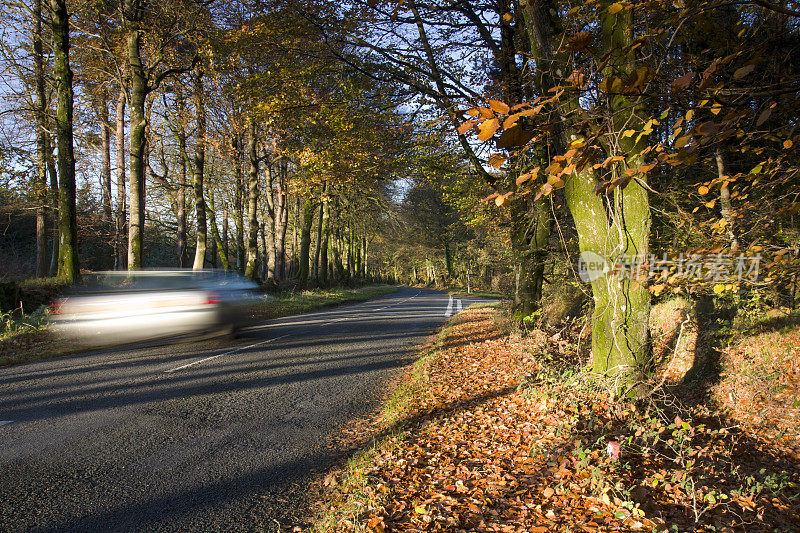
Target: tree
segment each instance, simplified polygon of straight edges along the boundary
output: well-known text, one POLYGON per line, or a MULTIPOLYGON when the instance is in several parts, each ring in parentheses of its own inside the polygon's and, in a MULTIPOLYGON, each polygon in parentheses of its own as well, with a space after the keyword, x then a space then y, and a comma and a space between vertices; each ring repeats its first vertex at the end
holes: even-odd
POLYGON ((69 17, 65 0, 51 0, 51 8, 53 13, 52 28, 54 43, 54 72, 57 96, 56 131, 58 150, 59 206, 59 242, 58 277, 70 281, 76 281, 80 274, 78 254, 76 204, 75 160, 73 149, 73 75, 69 62, 70 42, 69 17))

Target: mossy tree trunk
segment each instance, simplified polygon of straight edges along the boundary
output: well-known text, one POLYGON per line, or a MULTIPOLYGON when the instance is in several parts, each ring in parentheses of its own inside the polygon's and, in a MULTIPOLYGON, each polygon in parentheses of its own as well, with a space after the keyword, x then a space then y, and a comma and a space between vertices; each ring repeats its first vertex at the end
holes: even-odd
POLYGON ((47 99, 45 91, 44 57, 42 35, 42 0, 35 0, 33 7, 34 28, 33 37, 34 77, 36 92, 35 96, 34 109, 36 124, 36 168, 35 195, 37 200, 36 213, 36 276, 41 277, 48 275, 49 267, 47 253, 47 213, 48 207, 46 137, 46 113, 47 99))
POLYGON ((259 225, 257 217, 258 195, 259 197, 258 178, 259 163, 258 152, 258 141, 256 133, 255 123, 252 118, 248 118, 247 127, 249 140, 248 141, 248 157, 249 161, 248 178, 248 228, 247 257, 246 261, 245 276, 249 279, 254 279, 257 273, 256 270, 259 225))
POLYGON ((310 198, 306 198, 304 204, 300 239, 299 263, 297 279, 300 284, 305 284, 308 280, 309 276, 310 260, 311 230, 312 231, 314 216, 317 206, 317 202, 310 198))
POLYGON ((286 162, 282 160, 278 177, 278 183, 275 208, 276 215, 275 222, 275 245, 276 267, 276 279, 281 280, 285 279, 286 275, 286 234, 288 226, 289 208, 289 202, 286 187, 287 175, 286 162))
POLYGON ((72 282, 76 281, 80 275, 79 268, 77 232, 75 164, 73 142, 73 106, 74 96, 72 83, 73 75, 69 60, 70 42, 68 14, 66 0, 51 0, 54 61, 54 74, 57 92, 56 130, 58 149, 59 201, 59 253, 57 277, 72 282))
POLYGON ((130 108, 129 149, 130 167, 129 175, 130 189, 128 233, 128 260, 127 269, 138 270, 143 267, 143 236, 145 209, 145 167, 146 121, 145 104, 148 91, 147 75, 142 62, 141 49, 142 32, 140 25, 144 10, 138 0, 125 0, 123 10, 127 27, 126 44, 130 77, 130 108))
POLYGON ((323 201, 322 218, 322 238, 320 246, 321 251, 320 258, 320 269, 318 278, 323 285, 328 284, 329 255, 328 250, 329 246, 330 228, 330 201, 323 201))
POLYGON ((514 318, 521 321, 534 314, 541 306, 545 267, 549 253, 548 249, 552 224, 553 223, 549 199, 544 196, 533 202, 524 197, 513 202, 510 209, 511 217, 511 241, 515 264, 514 318))
POLYGON ((119 93, 116 108, 115 139, 117 195, 115 225, 115 242, 116 248, 115 269, 121 270, 125 268, 127 255, 125 246, 126 238, 126 208, 127 204, 126 193, 125 148, 125 124, 126 90, 121 86, 119 93))
MULTIPOLYGON (((609 263, 616 263, 620 258, 632 264, 646 264, 649 250, 650 211, 644 175, 638 175, 625 186, 615 188, 607 203, 596 192, 597 180, 593 170, 585 169, 573 173, 567 177, 564 191, 568 207, 575 223, 581 252, 593 252, 609 263)), ((645 282, 628 272, 624 275, 603 275, 591 282, 594 304, 592 318, 592 365, 595 373, 615 378, 615 390, 619 393, 628 392, 637 382, 639 372, 649 353, 648 325, 650 298, 645 282)), ((557 85, 569 86, 562 77, 568 71, 567 59, 558 46, 563 34, 556 6, 551 0, 520 0, 520 8, 524 17, 534 59, 537 67, 534 78, 539 94, 546 94, 557 85)), ((633 40, 633 25, 631 9, 609 13, 610 1, 603 1, 598 4, 604 52, 608 60, 605 73, 625 78, 634 71, 636 62, 630 47, 633 40)), ((638 97, 620 94, 609 95, 610 128, 621 141, 618 145, 626 162, 614 172, 620 173, 642 165, 641 147, 632 136, 622 140, 621 129, 641 126, 642 108, 638 97)), ((579 108, 577 93, 566 91, 557 106, 557 118, 552 137, 552 144, 556 154, 564 153, 569 143, 583 140, 574 131, 570 122, 579 108)))

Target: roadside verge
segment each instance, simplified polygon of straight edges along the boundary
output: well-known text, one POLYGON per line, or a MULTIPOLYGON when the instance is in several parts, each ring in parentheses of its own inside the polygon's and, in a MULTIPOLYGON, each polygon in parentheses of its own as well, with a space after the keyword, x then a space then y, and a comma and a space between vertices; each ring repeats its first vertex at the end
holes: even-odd
POLYGON ((735 422, 706 404, 683 404, 661 388, 662 396, 637 403, 614 400, 602 385, 582 371, 586 360, 586 337, 582 321, 571 322, 556 330, 533 330, 524 335, 510 331, 507 312, 497 308, 470 308, 453 318, 396 387, 372 428, 364 430, 359 440, 369 443, 342 468, 325 477, 325 492, 310 530, 317 532, 374 531, 490 531, 507 532, 598 531, 792 531, 800 520, 797 490, 800 474, 797 462, 755 435, 742 431, 735 422))

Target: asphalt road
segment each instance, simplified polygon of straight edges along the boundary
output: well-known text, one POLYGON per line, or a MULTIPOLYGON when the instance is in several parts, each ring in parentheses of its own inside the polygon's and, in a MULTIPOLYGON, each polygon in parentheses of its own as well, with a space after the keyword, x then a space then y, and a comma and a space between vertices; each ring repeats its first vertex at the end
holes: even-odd
POLYGON ((402 287, 397 293, 371 301, 267 322, 249 328, 237 341, 218 339, 173 345, 109 349, 0 369, 0 531, 272 531, 291 522, 302 509, 307 486, 335 463, 338 455, 327 443, 341 425, 376 410, 387 381, 414 359, 419 345, 450 315, 481 299, 454 299, 438 291, 402 287))

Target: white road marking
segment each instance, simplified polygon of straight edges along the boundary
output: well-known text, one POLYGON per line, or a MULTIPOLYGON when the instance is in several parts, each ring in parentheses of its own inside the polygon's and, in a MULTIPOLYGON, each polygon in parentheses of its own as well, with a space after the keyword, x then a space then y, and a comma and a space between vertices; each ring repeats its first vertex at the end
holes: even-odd
POLYGON ((453 313, 453 299, 452 295, 450 295, 448 305, 445 311, 444 316, 446 317, 450 317, 453 313))
MULTIPOLYGON (((205 358, 174 368, 164 371, 164 373, 172 373, 206 362, 228 355, 243 351, 255 347, 267 344, 292 335, 291 333, 280 336, 263 341, 205 358)), ((416 294, 403 300, 394 303, 377 309, 371 310, 373 312, 393 307, 414 298, 420 294, 420 289, 416 294)), ((321 324, 319 327, 346 320, 352 320, 359 317, 347 316, 321 324)), ((286 324, 290 326, 295 324, 286 324)))
POLYGON ((458 313, 462 311, 462 301, 463 300, 459 299, 457 301, 457 308, 456 313, 458 313))
POLYGON ((15 421, 11 420, 0 420, 0 426, 1 426, 13 423, 15 421))
POLYGON ((242 347, 219 354, 201 359, 175 368, 164 371, 166 373, 171 373, 203 363, 226 355, 230 355, 241 351, 273 342, 280 339, 290 336, 292 334, 287 334, 273 338, 250 345, 242 347))

